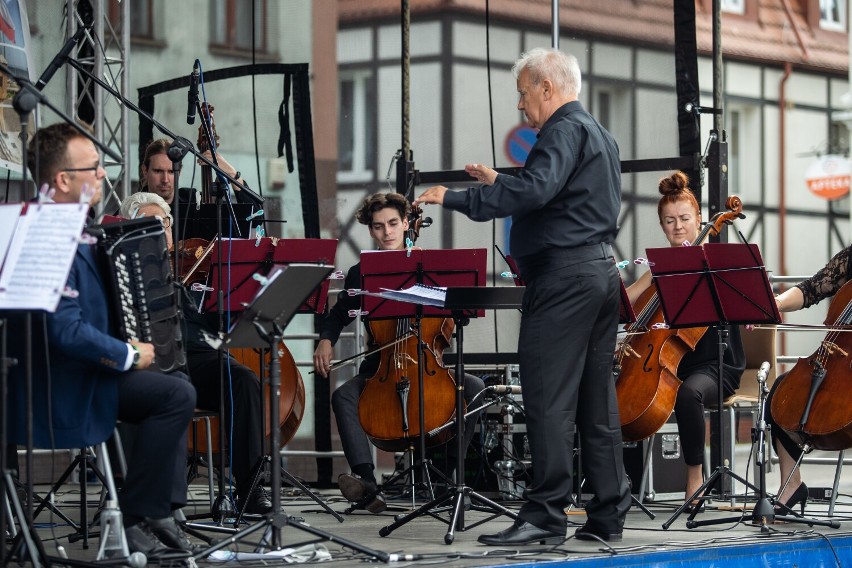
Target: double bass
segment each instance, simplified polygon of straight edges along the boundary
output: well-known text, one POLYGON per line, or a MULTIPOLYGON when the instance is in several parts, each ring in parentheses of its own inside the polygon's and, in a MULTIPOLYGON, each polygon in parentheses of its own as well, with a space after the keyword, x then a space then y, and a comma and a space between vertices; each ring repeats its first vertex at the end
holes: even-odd
MULTIPOLYGON (((305 406, 305 388, 303 380, 293 357, 285 344, 281 341, 275 354, 279 361, 280 369, 279 423, 277 427, 280 433, 280 445, 286 445, 296 433, 304 416, 305 406)), ((211 260, 210 251, 215 240, 208 243, 202 239, 188 239, 181 243, 181 252, 195 260, 185 264, 182 276, 184 284, 206 278, 211 260)), ((261 351, 252 348, 230 349, 230 354, 236 361, 251 369, 262 381, 263 375, 262 370, 270 368, 271 356, 269 350, 264 352, 263 364, 261 364, 261 351)), ((205 124, 209 122, 209 131, 217 145, 219 141, 212 115, 213 106, 203 102, 201 109, 201 126, 199 127, 197 144, 199 151, 204 152, 211 148, 205 124)), ((211 166, 201 165, 202 199, 205 203, 216 201, 211 189, 214 180, 211 166)), ((211 443, 214 448, 220 448, 218 417, 212 417, 211 422, 211 443)), ((207 451, 206 439, 196 440, 194 447, 191 436, 188 443, 190 450, 203 453, 207 451)), ((268 444, 272 438, 272 429, 270 413, 265 411, 264 436, 268 444)), ((268 409, 271 394, 269 384, 264 384, 263 399, 264 409, 268 409)))
MULTIPOLYGON (((391 452, 402 451, 410 446, 410 439, 420 435, 420 393, 419 366, 422 367, 423 385, 423 431, 427 433, 447 424, 455 418, 455 402, 456 380, 454 373, 442 364, 442 351, 449 346, 454 327, 453 319, 446 318, 401 318, 366 322, 369 332, 378 345, 389 345, 381 353, 379 368, 368 380, 358 403, 359 421, 371 442, 380 449, 391 452), (417 324, 422 345, 423 360, 418 360, 418 349, 417 324)), ((419 207, 414 207, 408 221, 412 232, 408 237, 412 243, 416 240, 422 221, 422 213, 419 207)), ((453 436, 453 428, 445 428, 426 438, 427 445, 437 445, 448 442, 453 436)))
POLYGON ((774 421, 800 445, 807 443, 814 449, 839 451, 852 447, 852 406, 848 401, 849 388, 852 384, 852 336, 846 328, 852 324, 852 280, 841 287, 832 300, 824 323, 831 328, 813 355, 798 360, 791 371, 777 381, 770 409, 774 421))
MULTIPOLYGON (((615 370, 619 372, 616 382, 616 393, 619 409, 623 441, 630 442, 642 440, 657 432, 668 419, 673 410, 678 390, 682 382, 677 376, 677 368, 682 358, 689 352, 694 350, 708 328, 702 327, 675 329, 658 329, 656 324, 665 323, 656 287, 652 285, 638 298, 634 307, 638 320, 626 327, 626 338, 616 347, 615 360, 615 370)), ((710 222, 704 226, 693 244, 698 246, 708 235, 717 236, 721 231, 723 226, 741 216, 742 202, 737 196, 730 196, 726 202, 726 208, 730 211, 717 213, 710 222)))

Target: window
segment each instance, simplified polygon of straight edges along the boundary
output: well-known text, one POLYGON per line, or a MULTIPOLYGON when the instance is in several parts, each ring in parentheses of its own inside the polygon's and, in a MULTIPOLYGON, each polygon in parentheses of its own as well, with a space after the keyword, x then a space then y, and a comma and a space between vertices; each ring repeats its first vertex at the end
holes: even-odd
POLYGON ((850 136, 850 132, 846 122, 832 121, 830 126, 828 154, 835 154, 849 157, 850 136))
POLYGON ((739 14, 745 14, 745 6, 746 0, 721 0, 721 10, 724 12, 739 14))
MULTIPOLYGON (((129 3, 129 16, 130 34, 132 38, 139 38, 154 39, 154 34, 153 17, 152 0, 137 0, 129 3)), ((111 0, 109 4, 109 18, 115 29, 118 29, 118 25, 121 19, 121 15, 122 5, 116 0, 111 0)))
POLYGON ((369 71, 347 72, 340 73, 340 82, 338 150, 338 182, 365 182, 374 180, 375 148, 375 87, 372 75, 369 71))
POLYGON ((742 142, 742 118, 740 110, 730 110, 727 116, 728 124, 727 134, 728 148, 728 171, 730 174, 728 178, 728 191, 729 195, 741 195, 742 190, 742 186, 739 174, 741 170, 742 162, 741 150, 742 142))
POLYGON ((266 0, 215 0, 212 4, 212 27, 211 40, 214 45, 230 49, 250 51, 253 47, 257 50, 265 52, 267 48, 264 22, 268 19, 266 0), (252 24, 254 28, 254 47, 252 43, 252 24), (252 23, 252 13, 254 13, 254 20, 252 23))
POLYGON ((762 143, 760 137, 762 126, 760 106, 754 103, 729 101, 727 105, 726 120, 726 127, 728 147, 728 195, 737 195, 746 203, 753 203, 761 201, 764 181, 759 167, 762 143))
POLYGON ((596 115, 599 122, 608 130, 612 127, 611 106, 611 93, 604 91, 598 91, 597 96, 596 115))
POLYGON ((820 27, 824 29, 843 32, 846 28, 846 0, 820 0, 820 27))

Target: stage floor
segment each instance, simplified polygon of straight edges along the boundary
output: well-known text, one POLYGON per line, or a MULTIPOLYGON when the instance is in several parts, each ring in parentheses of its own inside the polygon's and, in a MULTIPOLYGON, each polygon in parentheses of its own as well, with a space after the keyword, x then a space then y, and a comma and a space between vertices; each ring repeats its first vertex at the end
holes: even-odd
MULTIPOLYGON (((416 555, 414 560, 399 559, 395 564, 422 565, 436 563, 455 566, 529 566, 544 562, 585 566, 750 566, 852 566, 852 475, 841 480, 837 504, 832 519, 839 522, 840 528, 812 527, 805 524, 774 524, 765 530, 739 520, 743 510, 731 510, 729 502, 714 501, 696 520, 733 518, 722 524, 690 529, 686 528, 687 515, 678 517, 666 531, 662 527, 680 503, 677 495, 657 495, 655 502, 646 504, 657 517, 652 520, 636 506, 628 514, 623 540, 608 546, 602 543, 581 541, 570 538, 574 529, 585 521, 583 510, 569 511, 567 540, 558 546, 526 546, 511 550, 482 546, 475 540, 480 534, 499 531, 510 524, 510 518, 502 516, 465 531, 457 531, 452 544, 444 544, 449 524, 429 516, 418 517, 382 538, 380 530, 394 522, 394 515, 410 511, 411 499, 389 501, 389 510, 378 516, 361 511, 346 515, 342 524, 311 500, 285 489, 281 508, 288 522, 281 531, 282 544, 288 547, 317 539, 315 531, 331 538, 315 542, 320 558, 326 551, 334 565, 351 566, 365 562, 382 563, 370 554, 386 559, 385 554, 416 555), (357 551, 341 544, 341 539, 358 545, 357 551), (312 528, 308 531, 300 525, 300 519, 312 528)), ((74 531, 55 516, 44 513, 37 518, 36 532, 48 556, 59 556, 57 545, 72 559, 91 560, 95 558, 99 540, 94 536, 85 550, 82 540, 69 541, 68 534, 74 531)), ((79 492, 76 485, 65 485, 55 501, 62 512, 75 520, 79 517, 79 492)), ((804 475, 811 487, 831 487, 835 468, 823 465, 805 465, 804 475)), ((187 515, 209 512, 206 484, 196 483, 191 486, 192 501, 185 510, 187 515)), ((263 531, 259 529, 238 545, 229 544, 224 551, 252 552, 263 531)), ((807 517, 826 520, 829 503, 810 500, 805 511, 807 517)), ((334 511, 342 513, 348 507, 336 491, 321 491, 320 495, 334 511)), ((89 516, 95 515, 100 486, 91 486, 89 516)), ((259 560, 245 560, 239 565, 281 563, 280 559, 267 555, 259 560)), ((488 518, 484 512, 466 511, 466 525, 488 518)), ((226 534, 202 531, 202 535, 217 542, 230 537, 226 534)), ((777 488, 778 478, 777 470, 768 476, 768 486, 777 488)), ((196 559, 198 566, 222 565, 207 558, 196 559)), ((495 499, 502 505, 517 511, 518 503, 495 499)), ((203 539, 193 536, 193 542, 202 543, 203 539)), ((46 493, 47 488, 39 487, 37 492, 46 493)), ((437 515, 446 520, 447 513, 437 515)))

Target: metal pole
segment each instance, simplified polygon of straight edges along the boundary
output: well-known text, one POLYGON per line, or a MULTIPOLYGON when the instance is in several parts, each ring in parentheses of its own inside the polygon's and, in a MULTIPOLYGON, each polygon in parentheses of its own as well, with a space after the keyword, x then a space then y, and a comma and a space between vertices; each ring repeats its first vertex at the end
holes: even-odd
POLYGON ((551 4, 552 10, 552 48, 559 49, 560 30, 559 9, 559 0, 552 0, 551 4))

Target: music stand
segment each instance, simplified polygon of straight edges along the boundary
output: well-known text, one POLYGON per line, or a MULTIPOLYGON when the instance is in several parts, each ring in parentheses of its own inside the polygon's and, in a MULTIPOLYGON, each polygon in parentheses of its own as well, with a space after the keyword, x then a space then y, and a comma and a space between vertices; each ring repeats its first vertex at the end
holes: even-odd
MULTIPOLYGON (((221 348, 262 348, 274 352, 282 339, 283 331, 305 300, 332 270, 329 266, 293 264, 289 266, 273 266, 261 288, 230 328, 221 348)), ((281 531, 283 527, 289 525, 325 540, 337 543, 385 562, 390 558, 387 553, 371 549, 349 540, 338 537, 294 519, 281 511, 280 495, 281 479, 279 468, 271 467, 272 501, 273 509, 260 521, 198 554, 194 558, 201 558, 230 545, 262 529, 263 537, 258 547, 268 546, 275 551, 281 549, 281 531)), ((277 357, 272 357, 270 367, 270 382, 273 395, 268 403, 272 424, 278 424, 279 419, 278 410, 280 391, 280 364, 277 357)), ((277 448, 280 442, 280 431, 272 427, 272 447, 277 448)))
MULTIPOLYGON (((265 256, 271 245, 272 271, 276 267, 307 263, 326 266, 333 266, 337 245, 337 239, 275 239, 263 238, 259 242, 266 245, 261 247, 265 256)), ((326 278, 309 293, 305 300, 298 308, 296 313, 323 313, 326 305, 330 280, 326 278)), ((281 473, 291 485, 300 489, 339 521, 343 523, 343 518, 287 471, 281 467, 281 473)), ((260 481, 260 477, 265 463, 272 463, 271 455, 275 448, 271 452, 261 457, 251 470, 252 480, 247 491, 250 495, 260 481)), ((244 281, 243 287, 255 288, 259 286, 259 281, 254 279, 250 281, 244 281)), ((269 272, 269 267, 259 266, 256 274, 265 275, 269 272)), ((260 349, 260 368, 264 369, 264 349, 260 349)), ((239 523, 243 515, 243 511, 239 511, 235 523, 239 523)), ((245 293, 234 290, 236 300, 245 293)))
MULTIPOLYGON (((717 366, 717 378, 718 432, 722 433, 723 383, 723 359, 728 325, 739 324, 780 323, 780 317, 758 247, 753 244, 710 243, 702 246, 647 249, 649 264, 666 321, 670 328, 711 327, 716 328, 718 339, 717 366)), ((765 498, 765 487, 758 488, 721 463, 721 456, 717 456, 717 467, 693 495, 687 499, 662 526, 666 530, 682 512, 700 495, 703 500, 717 481, 727 474, 765 498)), ((743 517, 694 521, 700 508, 694 507, 687 521, 687 528, 738 521, 743 517)), ((773 508, 769 505, 754 508, 751 520, 763 526, 775 517, 773 508)), ((779 519, 817 524, 822 522, 778 516, 779 519)), ((721 443, 717 449, 721 454, 721 443)))
POLYGON ((443 310, 451 314, 456 324, 457 353, 456 370, 457 383, 456 396, 456 456, 455 483, 449 487, 445 494, 423 505, 416 510, 397 519, 394 523, 380 529, 379 536, 387 536, 395 529, 424 514, 430 514, 431 510, 449 503, 452 513, 449 520, 435 517, 448 524, 448 530, 444 538, 445 544, 452 544, 455 530, 463 531, 483 524, 502 514, 516 520, 517 514, 476 492, 464 483, 464 386, 462 382, 465 376, 463 358, 464 330, 471 316, 492 309, 520 309, 525 287, 447 287, 443 310), (489 516, 466 527, 464 523, 465 497, 469 499, 471 510, 491 513, 489 516))
MULTIPOLYGON (((278 239, 273 251, 273 262, 277 265, 288 265, 294 263, 312 263, 333 266, 335 259, 338 239, 278 239)), ((318 288, 312 292, 299 309, 299 313, 309 313, 324 314, 328 295, 330 279, 325 278, 318 288)))
POLYGON ((182 224, 181 231, 183 235, 210 240, 220 233, 219 225, 226 227, 232 224, 234 228, 234 237, 248 239, 252 237, 251 226, 263 223, 263 217, 252 217, 256 209, 255 204, 245 203, 231 203, 229 207, 223 209, 221 213, 221 219, 218 218, 219 212, 217 203, 204 203, 199 205, 197 211, 190 215, 189 210, 195 206, 186 201, 183 205, 187 208, 187 213, 183 215, 181 220, 182 224))
MULTIPOLYGON (((244 311, 268 283, 263 283, 287 265, 273 265, 276 249, 271 238, 264 238, 257 240, 237 240, 225 239, 215 243, 214 248, 221 246, 223 255, 231 259, 223 270, 228 276, 220 280, 216 263, 211 265, 207 282, 211 284, 224 280, 221 295, 213 288, 202 301, 202 311, 213 311, 217 309, 218 298, 222 297, 225 309, 233 313, 239 313, 244 311)), ((313 311, 327 296, 328 280, 324 279, 319 285, 310 288, 294 313, 313 311), (325 295, 320 291, 325 288, 325 295)), ((303 492, 342 523, 344 519, 293 476, 276 463, 272 468, 280 471, 290 484, 303 492)), ((272 451, 262 457, 252 468, 252 480, 248 489, 249 495, 258 484, 265 463, 272 463, 272 453, 277 451, 278 445, 273 445, 272 451)), ((321 248, 319 258, 315 252, 311 255, 302 248, 297 256, 318 261, 327 259, 330 247, 332 261, 336 247, 336 240, 324 239, 327 243, 321 248)), ((220 421, 220 440, 224 441, 224 421, 220 421)), ((242 519, 243 513, 241 509, 234 520, 237 526, 242 519)), ((221 471, 224 471, 224 452, 220 452, 221 471)), ((312 265, 323 269, 327 273, 331 271, 331 266, 312 265)), ((220 494, 224 493, 224 479, 220 476, 220 494)), ((262 370, 264 348, 260 348, 262 370)), ((269 359, 279 362, 277 356, 269 359)), ((257 420, 265 420, 262 414, 257 420)), ((277 353, 277 348, 269 353, 277 353)))

